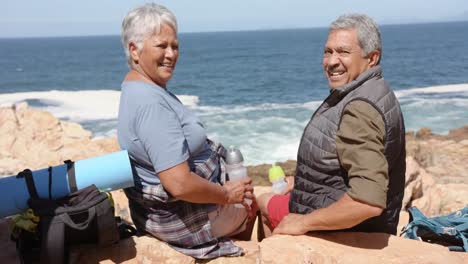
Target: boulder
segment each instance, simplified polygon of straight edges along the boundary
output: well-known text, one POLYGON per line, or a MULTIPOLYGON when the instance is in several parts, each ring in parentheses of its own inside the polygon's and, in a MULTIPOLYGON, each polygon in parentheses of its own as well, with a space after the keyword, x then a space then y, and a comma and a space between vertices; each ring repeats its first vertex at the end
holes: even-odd
POLYGON ((453 264, 458 263, 468 263, 468 254, 449 252, 445 247, 385 234, 371 233, 329 232, 331 233, 315 233, 310 235, 294 236, 279 235, 268 238, 259 243, 260 247, 261 263, 312 263, 316 264, 335 263, 373 263, 377 264, 388 263, 449 263, 453 264))
POLYGON ((422 128, 415 134, 416 138, 420 139, 427 138, 433 135, 432 131, 430 130, 432 129, 426 128, 422 128))
POLYGON ((468 184, 462 183, 437 183, 432 176, 411 157, 406 158, 407 166, 405 188, 402 209, 406 209, 412 206, 417 206, 426 216, 433 216, 446 214, 463 208, 468 205, 468 184))
POLYGON ((48 112, 40 110, 29 108, 27 103, 23 102, 9 107, 0 108, 0 156, 0 176, 4 176, 16 174, 26 168, 34 170, 44 168, 61 164, 65 160, 79 160, 106 154, 112 152, 118 151, 119 147, 115 138, 109 139, 92 139, 92 134, 80 125, 76 123, 61 121, 56 118, 48 112))
MULTIPOLYGON (((255 241, 237 241, 236 244, 244 249, 245 255, 241 257, 223 257, 211 260, 197 261, 174 250, 161 241, 149 236, 136 236, 122 240, 115 244, 107 247, 99 247, 95 245, 78 245, 70 247, 70 263, 211 263, 215 264, 242 263, 374 263, 380 264, 385 263, 468 263, 468 254, 449 252, 445 247, 385 234, 374 234, 343 232, 333 232, 323 233, 317 232, 309 235, 297 236, 278 235, 268 238, 259 243, 255 241)), ((0 244, 2 248, 0 258, 4 264, 20 263, 15 250, 15 244, 10 240, 9 235, 10 218, 0 219, 0 244)))
POLYGON ((433 176, 435 181, 439 183, 463 183, 468 184, 468 162, 465 161, 468 159, 468 133, 465 133, 468 129, 465 125, 464 129, 457 130, 452 135, 433 137, 424 140, 416 139, 412 139, 408 140, 406 145, 407 155, 413 157, 427 172, 433 176))

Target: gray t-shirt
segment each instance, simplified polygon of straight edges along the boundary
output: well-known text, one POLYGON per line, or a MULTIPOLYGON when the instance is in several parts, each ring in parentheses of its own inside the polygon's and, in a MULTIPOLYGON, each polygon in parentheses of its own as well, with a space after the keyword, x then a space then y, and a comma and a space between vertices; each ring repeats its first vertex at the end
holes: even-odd
POLYGON ((128 151, 134 170, 135 183, 143 186, 159 184, 160 180, 157 173, 175 166, 187 160, 192 170, 198 163, 202 163, 210 157, 212 151, 207 143, 205 129, 195 114, 184 106, 174 94, 156 85, 139 81, 128 81, 122 83, 118 120, 118 141, 121 148, 128 151))

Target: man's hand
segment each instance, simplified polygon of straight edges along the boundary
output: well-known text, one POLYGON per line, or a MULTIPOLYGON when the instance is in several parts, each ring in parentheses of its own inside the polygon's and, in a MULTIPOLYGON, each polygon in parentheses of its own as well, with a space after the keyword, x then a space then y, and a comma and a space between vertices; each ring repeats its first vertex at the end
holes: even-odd
POLYGON ((299 235, 302 235, 308 232, 308 231, 303 220, 305 215, 289 213, 287 216, 285 216, 278 226, 274 229, 273 234, 299 235))

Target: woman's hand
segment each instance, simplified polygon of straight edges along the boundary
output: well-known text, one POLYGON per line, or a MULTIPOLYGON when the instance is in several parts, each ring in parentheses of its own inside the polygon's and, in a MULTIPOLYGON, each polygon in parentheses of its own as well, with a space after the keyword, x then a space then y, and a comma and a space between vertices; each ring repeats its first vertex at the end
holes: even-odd
POLYGON ((227 181, 223 186, 226 192, 226 204, 234 204, 238 203, 242 204, 248 208, 249 206, 244 202, 244 198, 250 199, 254 198, 253 195, 253 189, 252 184, 251 186, 252 181, 250 178, 246 178, 238 181, 227 181))
POLYGON ((294 186, 294 176, 287 176, 286 178, 285 176, 285 181, 286 181, 288 185, 286 189, 280 194, 285 195, 289 193, 293 190, 294 186))

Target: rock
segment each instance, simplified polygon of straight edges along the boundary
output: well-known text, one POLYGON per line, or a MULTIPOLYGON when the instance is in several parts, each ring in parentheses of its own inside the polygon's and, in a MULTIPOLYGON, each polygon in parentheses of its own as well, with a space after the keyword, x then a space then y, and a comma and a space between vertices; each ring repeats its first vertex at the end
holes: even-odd
POLYGON ((450 130, 448 135, 447 136, 448 138, 457 142, 468 139, 468 125, 464 126, 465 127, 450 130))
MULTIPOLYGON (((266 239, 259 243, 252 241, 239 241, 235 243, 244 249, 245 256, 232 258, 224 257, 211 260, 197 261, 176 251, 165 244, 152 237, 146 236, 128 238, 108 247, 101 247, 94 245, 75 245, 70 248, 70 263, 210 263, 214 264, 245 263, 376 263, 448 263, 455 264, 468 262, 468 254, 449 252, 445 247, 385 234, 374 234, 343 232, 331 232, 329 233, 315 233, 311 235, 297 236, 274 236, 266 239)), ((0 219, 0 244, 2 248, 0 255, 3 264, 20 263, 15 250, 15 245, 9 238, 9 232, 10 218, 0 219)))
POLYGON ((416 134, 416 138, 421 139, 426 138, 433 135, 432 131, 430 130, 432 129, 426 128, 421 128, 416 134))
POLYGON ((116 139, 107 139, 91 140, 91 132, 86 130, 80 125, 76 123, 61 121, 57 119, 48 112, 29 108, 27 103, 22 103, 0 109, 0 157, 0 175, 13 175, 27 168, 34 170, 62 164, 64 160, 79 160, 102 155, 113 152, 120 150, 116 139))
POLYGON ((5 175, 13 175, 22 170, 22 169, 28 167, 23 162, 17 159, 7 157, 7 158, 0 159, 0 172, 4 174, 5 175))
POLYGON ((421 129, 415 133, 412 131, 408 131, 406 134, 406 138, 409 140, 424 140, 435 139, 443 141, 450 140, 452 140, 456 142, 459 142, 463 140, 468 139, 468 125, 463 126, 463 127, 450 130, 448 134, 446 135, 435 134, 428 128, 423 128, 421 129))
POLYGON ((92 138, 91 137, 91 132, 86 130, 80 125, 76 123, 68 122, 61 121, 61 127, 63 132, 63 136, 66 138, 73 139, 80 139, 84 140, 92 138))
POLYGON ((101 139, 93 139, 92 141, 93 143, 98 145, 105 153, 109 153, 116 152, 120 150, 117 139, 115 138, 103 138, 101 139))
POLYGON ((468 183, 468 162, 465 161, 468 159, 468 140, 463 140, 459 142, 456 142, 452 140, 444 140, 430 139, 426 141, 422 141, 416 140, 407 142, 407 156, 412 156, 429 174, 433 175, 437 183, 468 183))
MULTIPOLYGON (((439 135, 421 136, 418 138, 407 137, 407 145, 406 143, 407 156, 412 156, 429 174, 433 175, 436 182, 439 183, 463 183, 468 184, 468 161, 468 125, 461 128, 452 130, 451 130, 448 135, 439 135)), ((426 134, 428 133, 419 131, 420 134, 426 134)))
POLYGON ((0 108, 0 136, 1 134, 0 141, 0 158, 11 155, 7 150, 10 149, 16 138, 16 133, 18 126, 14 110, 10 108, 0 108))
POLYGON ((377 264, 388 263, 449 263, 453 264, 458 263, 467 263, 468 259, 468 255, 450 252, 445 247, 385 234, 371 233, 329 232, 331 233, 317 233, 307 236, 274 236, 263 240, 260 244, 261 263, 312 263, 316 264, 329 263, 373 263, 377 264))
POLYGON ((434 181, 432 177, 426 173, 426 171, 420 167, 418 163, 411 157, 407 157, 406 162, 407 166, 405 184, 405 192, 403 200, 403 204, 402 208, 406 209, 412 206, 411 202, 422 197, 426 193, 427 193, 429 188, 430 188, 434 185, 434 181))
MULTIPOLYGON (((271 167, 271 164, 264 164, 260 165, 250 166, 247 167, 248 171, 248 175, 252 178, 253 182, 254 185, 269 186, 271 186, 271 183, 269 182, 268 175, 269 168, 271 167)), ((290 176, 295 174, 296 166, 296 161, 292 160, 287 160, 289 161, 282 162, 278 162, 275 164, 281 166, 285 173, 285 175, 290 176)))
MULTIPOLYGON (((88 245, 73 246, 70 252, 70 264, 77 263, 149 263, 147 264, 156 263, 199 263, 202 261, 197 261, 193 258, 185 255, 173 249, 166 244, 152 237, 148 236, 135 237, 119 241, 119 243, 113 245, 105 248, 88 245)), ((219 264, 242 263, 258 263, 259 257, 259 246, 256 242, 250 241, 239 241, 235 243, 244 249, 244 256, 238 257, 223 257, 210 260, 204 260, 202 263, 219 264)))
POLYGON ((418 207, 425 215, 430 216, 445 214, 461 209, 468 205, 468 184, 455 184, 437 183, 431 175, 427 173, 425 169, 421 168, 414 158, 410 157, 407 157, 406 183, 402 209, 406 209, 412 206, 418 207))
POLYGON ((425 190, 424 194, 419 198, 412 201, 410 206, 415 206, 419 208, 425 215, 430 216, 442 215, 450 213, 461 209, 468 206, 468 184, 435 184, 425 190))
POLYGON ((94 245, 85 245, 73 246, 70 250, 70 264, 89 263, 149 263, 147 264, 156 263, 188 263, 195 263, 194 258, 185 255, 171 248, 166 244, 161 242, 154 238, 148 236, 134 237, 122 240, 115 244, 105 248, 97 247, 94 245))

